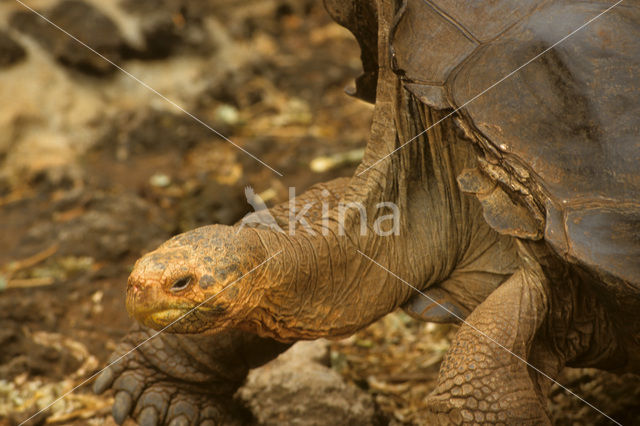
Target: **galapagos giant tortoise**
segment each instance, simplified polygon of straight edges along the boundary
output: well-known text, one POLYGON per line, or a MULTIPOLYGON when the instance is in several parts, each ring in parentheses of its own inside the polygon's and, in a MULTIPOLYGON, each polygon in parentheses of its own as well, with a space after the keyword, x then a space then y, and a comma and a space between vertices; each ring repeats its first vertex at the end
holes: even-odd
MULTIPOLYGON (((287 204, 270 211, 285 233, 267 227, 207 226, 174 237, 138 261, 128 281, 127 308, 144 327, 168 330, 104 372, 95 384, 98 392, 111 387, 117 391, 113 414, 119 423, 129 415, 144 423, 205 424, 242 422, 241 411, 230 398, 250 369, 276 356, 295 340, 348 336, 399 307, 426 321, 463 322, 440 369, 437 388, 425 403, 426 424, 470 423, 549 424, 545 400, 553 379, 564 366, 587 366, 616 371, 640 372, 640 41, 640 5, 634 0, 618 4, 596 1, 497 0, 493 1, 435 0, 325 0, 330 15, 353 32, 361 46, 364 71, 352 93, 376 105, 365 158, 353 177, 318 185, 294 200, 297 207, 318 200, 307 214, 311 229, 290 223, 287 204), (401 214, 397 229, 391 227, 379 202, 394 202, 401 214), (366 220, 354 208, 339 216, 340 207, 353 202, 365 206, 366 220)), ((115 355, 123 354, 153 332, 141 326, 125 339, 115 355)))

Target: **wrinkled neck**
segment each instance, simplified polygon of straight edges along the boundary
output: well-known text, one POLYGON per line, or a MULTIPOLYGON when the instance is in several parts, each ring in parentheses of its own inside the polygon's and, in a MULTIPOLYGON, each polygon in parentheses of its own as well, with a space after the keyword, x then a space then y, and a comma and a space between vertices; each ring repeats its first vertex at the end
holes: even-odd
MULTIPOLYGON (((472 207, 468 198, 458 191, 455 176, 472 159, 465 151, 454 147, 454 128, 437 125, 373 168, 351 179, 346 187, 342 184, 310 192, 307 197, 319 200, 306 215, 308 227, 298 223, 283 227, 284 232, 262 229, 254 229, 267 253, 283 252, 271 261, 262 280, 267 287, 252 314, 263 334, 285 340, 347 336, 406 303, 415 293, 411 286, 422 289, 447 278, 462 258, 473 231, 468 218, 477 215, 469 212, 472 207), (321 201, 331 198, 330 208, 320 207, 321 201), (396 209, 381 207, 381 203, 393 204, 396 209), (322 198, 329 188, 332 197, 322 198)), ((441 115, 427 109, 407 95, 401 100, 404 104, 393 106, 397 112, 390 123, 386 117, 377 116, 372 137, 376 137, 375 126, 386 133, 392 128, 393 140, 400 145, 437 121, 441 115)), ((278 221, 284 224, 291 216, 282 212, 278 221)), ((303 196, 297 208, 301 211, 305 200, 303 196)))
POLYGON ((394 310, 409 298, 412 290, 383 269, 377 266, 359 252, 369 251, 381 265, 394 265, 390 268, 395 270, 396 254, 392 248, 382 240, 360 237, 354 240, 348 235, 339 235, 337 228, 332 228, 330 235, 299 233, 294 236, 268 231, 256 230, 267 252, 282 250, 281 254, 271 262, 261 279, 268 287, 262 293, 261 299, 252 316, 259 318, 266 335, 284 340, 311 339, 322 337, 345 337, 394 310))

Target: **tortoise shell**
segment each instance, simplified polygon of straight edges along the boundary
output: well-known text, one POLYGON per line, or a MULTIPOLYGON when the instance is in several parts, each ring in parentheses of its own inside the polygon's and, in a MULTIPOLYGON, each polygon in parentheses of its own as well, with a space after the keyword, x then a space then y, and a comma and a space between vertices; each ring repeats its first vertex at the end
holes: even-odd
MULTIPOLYGON (((452 116, 481 150, 478 170, 466 170, 458 180, 463 191, 474 193, 483 205, 485 219, 498 231, 523 238, 544 239, 567 261, 581 264, 602 275, 622 279, 640 289, 640 3, 624 2, 608 10, 614 3, 596 1, 492 0, 404 0, 399 5, 390 36, 390 50, 394 71, 400 76, 406 89, 432 108, 457 110, 452 116)), ((353 31, 361 43, 368 35, 354 26, 353 31)), ((331 0, 343 4, 350 0, 331 0)))
POLYGON ((519 197, 521 206, 527 207, 530 217, 513 215, 514 207, 502 208, 504 203, 512 203, 512 197, 501 196, 501 190, 491 197, 478 188, 478 172, 459 178, 462 188, 480 195, 488 221, 500 231, 536 239, 535 224, 543 217, 543 236, 558 253, 567 259, 640 285, 640 5, 623 3, 601 15, 612 4, 604 2, 550 2, 535 0, 464 1, 460 0, 407 0, 400 9, 390 39, 395 71, 402 76, 407 89, 433 108, 460 108, 474 140, 482 146, 487 162, 481 162, 484 176, 501 184, 519 197))

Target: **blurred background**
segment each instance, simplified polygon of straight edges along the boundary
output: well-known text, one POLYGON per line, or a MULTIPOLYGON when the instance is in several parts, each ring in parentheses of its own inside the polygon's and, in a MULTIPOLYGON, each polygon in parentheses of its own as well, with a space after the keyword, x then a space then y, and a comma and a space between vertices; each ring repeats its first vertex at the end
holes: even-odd
MULTIPOLYGON (((99 369, 131 324, 124 308, 125 282, 134 260, 172 235, 209 223, 232 224, 250 210, 242 192, 248 184, 270 205, 287 200, 289 185, 299 193, 314 183, 352 174, 363 152, 373 107, 345 95, 343 91, 360 74, 359 48, 349 32, 331 21, 319 0, 24 0, 28 5, 283 174, 282 178, 132 78, 13 0, 0 0, 0 425, 18 424, 99 369)), ((394 313, 349 339, 332 343, 321 341, 301 346, 271 366, 255 371, 239 394, 261 424, 343 424, 420 424, 421 401, 433 389, 438 368, 456 327, 417 323, 402 313, 394 313)), ((565 371, 561 381, 614 418, 630 423, 640 423, 640 380, 583 369, 565 371)), ((86 385, 33 420, 37 424, 112 424, 109 414, 112 395, 94 396, 86 385)), ((596 412, 554 386, 550 408, 556 424, 606 424, 596 412)))

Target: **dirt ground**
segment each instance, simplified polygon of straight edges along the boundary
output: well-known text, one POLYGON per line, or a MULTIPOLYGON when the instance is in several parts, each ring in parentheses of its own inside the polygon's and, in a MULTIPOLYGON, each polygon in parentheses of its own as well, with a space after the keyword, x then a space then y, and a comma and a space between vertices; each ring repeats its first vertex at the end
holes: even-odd
MULTIPOLYGON (((183 0, 61 1, 37 0, 30 5, 158 91, 154 93, 13 1, 0 1, 0 335, 0 425, 18 423, 98 370, 131 324, 124 308, 125 281, 135 259, 172 235, 207 223, 234 223, 250 210, 242 193, 249 184, 271 205, 287 200, 290 185, 299 193, 313 183, 352 174, 365 143, 373 107, 343 94, 360 70, 358 46, 347 31, 331 22, 319 1, 253 0, 183 0), (284 175, 279 176, 163 99, 162 95, 181 106, 284 175)), ((456 328, 417 323, 402 313, 394 313, 351 338, 331 344, 331 367, 373 397, 385 424, 420 424, 421 401, 433 388, 438 368, 456 328)), ((623 424, 640 424, 640 378, 583 370, 566 370, 560 381, 623 424)), ((49 424, 101 424, 109 419, 111 395, 94 396, 84 385, 38 419, 49 424)), ((550 407, 556 425, 607 424, 603 417, 576 398, 554 386, 550 407)))

